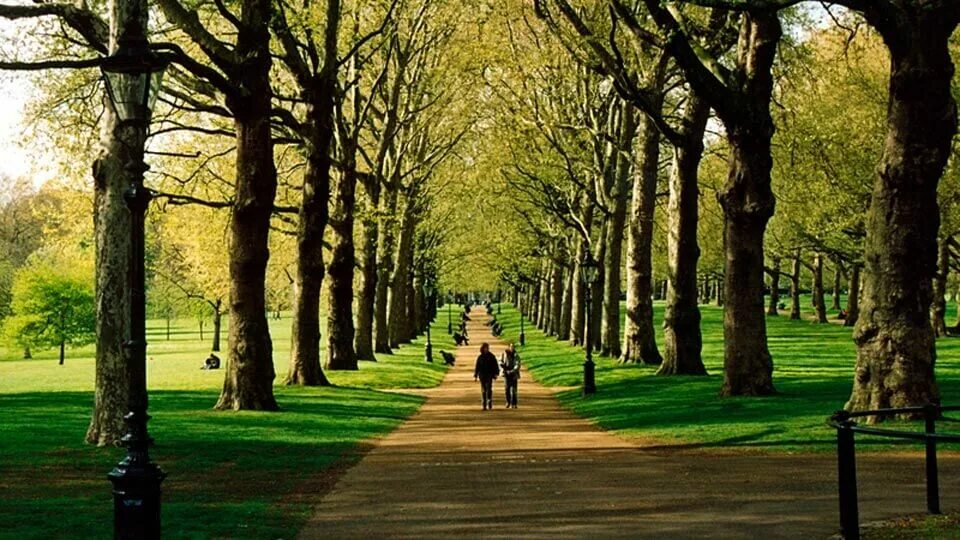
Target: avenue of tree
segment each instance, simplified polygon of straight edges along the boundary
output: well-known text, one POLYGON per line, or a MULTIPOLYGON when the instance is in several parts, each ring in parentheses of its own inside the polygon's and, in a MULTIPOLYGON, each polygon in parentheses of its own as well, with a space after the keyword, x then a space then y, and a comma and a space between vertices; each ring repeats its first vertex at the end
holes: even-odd
POLYGON ((960 4, 945 0, 839 0, 825 7, 796 0, 512 0, 507 2, 406 0, 155 0, 112 0, 105 2, 0 4, 0 15, 23 34, 15 47, 5 47, 0 65, 33 86, 31 147, 61 156, 50 166, 65 179, 39 187, 8 178, 0 205, 0 310, 7 336, 21 348, 63 346, 96 338, 96 397, 87 441, 112 445, 122 436, 127 387, 123 372, 129 218, 121 196, 140 159, 129 150, 140 134, 116 121, 99 84, 98 59, 137 36, 170 62, 147 142, 148 184, 156 195, 148 222, 149 311, 154 318, 192 317, 227 359, 218 409, 275 410, 273 348, 266 317, 292 311, 292 346, 285 384, 329 385, 324 370, 355 370, 422 332, 448 290, 500 290, 550 335, 583 346, 588 323, 595 350, 624 362, 656 365, 658 375, 704 375, 699 305, 710 300, 724 305, 724 397, 775 394, 774 363, 766 345, 766 316, 805 317, 800 294, 811 292, 813 321, 828 324, 828 310, 843 310, 858 347, 849 410, 916 405, 937 398, 934 338, 951 333, 944 311, 960 258, 954 140, 958 88, 953 67, 960 4), (80 304, 85 293, 95 301, 94 331, 43 335, 28 328, 30 285, 59 272, 56 288, 80 304), (589 256, 601 267, 588 320, 579 265, 589 256), (653 300, 667 302, 662 335, 653 325, 653 300))

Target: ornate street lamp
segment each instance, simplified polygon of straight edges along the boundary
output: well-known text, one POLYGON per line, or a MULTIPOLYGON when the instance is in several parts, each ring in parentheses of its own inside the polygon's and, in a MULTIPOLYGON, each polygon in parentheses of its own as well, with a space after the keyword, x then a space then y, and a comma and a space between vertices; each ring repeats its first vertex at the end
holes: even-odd
POLYGON ((592 320, 591 314, 592 302, 591 297, 592 287, 596 282, 599 276, 599 270, 597 264, 589 253, 584 258, 580 266, 582 283, 585 285, 585 305, 586 321, 585 330, 586 356, 583 366, 583 394, 588 395, 596 393, 595 374, 595 365, 592 359, 592 338, 591 334, 592 320))
MULTIPOLYGON (((433 284, 429 279, 425 279, 423 283, 423 291, 429 311, 430 311, 431 302, 434 300, 435 288, 433 284)), ((428 322, 427 324, 426 331, 427 342, 425 348, 425 358, 426 362, 431 363, 433 362, 432 355, 432 347, 430 327, 432 323, 428 322)))
POLYGON ((148 451, 153 442, 147 432, 148 404, 146 376, 144 221, 151 194, 143 185, 143 176, 148 168, 143 161, 143 146, 166 62, 150 51, 146 42, 128 43, 121 42, 117 51, 105 59, 101 67, 109 100, 117 116, 117 137, 126 146, 127 170, 131 177, 131 184, 123 196, 131 214, 129 259, 127 282, 130 294, 128 319, 129 337, 125 344, 125 361, 129 386, 128 412, 125 416, 128 432, 122 439, 128 455, 107 475, 113 485, 114 503, 114 537, 120 539, 160 539, 160 486, 166 475, 157 465, 151 462, 148 451))
POLYGON ((452 305, 454 301, 453 290, 449 290, 447 294, 448 328, 448 334, 451 335, 453 334, 452 318, 452 305))

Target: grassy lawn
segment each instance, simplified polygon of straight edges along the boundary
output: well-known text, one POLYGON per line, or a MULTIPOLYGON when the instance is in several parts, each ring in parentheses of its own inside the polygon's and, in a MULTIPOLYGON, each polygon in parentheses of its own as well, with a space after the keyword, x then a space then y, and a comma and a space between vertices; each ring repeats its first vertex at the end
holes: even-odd
MULTIPOLYGON (((607 429, 669 445, 692 445, 703 447, 754 449, 766 451, 833 451, 835 433, 825 426, 825 420, 833 411, 842 408, 850 393, 856 352, 849 329, 836 325, 816 325, 809 321, 791 321, 785 316, 767 319, 769 343, 775 366, 774 381, 779 395, 765 398, 718 398, 722 381, 722 307, 702 306, 703 354, 709 377, 657 377, 653 366, 619 365, 614 358, 596 358, 598 394, 588 398, 581 397, 583 350, 549 337, 527 323, 523 359, 538 381, 548 385, 579 387, 559 393, 561 401, 577 413, 607 429)), ((960 338, 945 338, 938 342, 938 378, 945 404, 960 403, 960 366, 953 360, 960 355, 960 338)), ((519 312, 505 305, 500 319, 505 326, 504 337, 515 341, 519 333, 519 312)), ((862 449, 891 447, 888 441, 860 437, 857 444, 862 449)), ((664 305, 657 302, 655 315, 659 338, 664 305)), ((952 306, 948 320, 952 322, 956 309, 952 306)))
POLYGON ((960 533, 960 515, 949 515, 933 516, 923 515, 902 518, 862 528, 861 537, 865 540, 911 540, 957 538, 960 533))
MULTIPOLYGON (((164 484, 163 522, 165 538, 292 538, 309 516, 316 494, 323 491, 335 469, 356 460, 363 441, 389 432, 420 406, 422 398, 384 390, 436 386, 445 372, 441 362, 424 363, 422 339, 361 366, 360 371, 327 373, 337 388, 288 388, 280 384, 289 355, 290 319, 271 321, 278 378, 276 392, 282 413, 216 412, 211 409, 219 393, 224 372, 199 370, 209 350, 209 340, 201 342, 190 321, 175 321, 168 341, 164 322, 151 320, 148 377, 151 401, 151 434, 157 441, 151 456, 170 475, 164 484)), ((19 360, 15 351, 0 352, 0 538, 107 538, 112 536, 112 504, 110 486, 105 475, 122 456, 122 449, 96 449, 81 443, 89 420, 93 386, 92 347, 68 352, 65 366, 58 366, 55 351, 35 352, 34 360, 19 360)), ((434 327, 436 359, 439 349, 454 349, 443 323, 434 327)))

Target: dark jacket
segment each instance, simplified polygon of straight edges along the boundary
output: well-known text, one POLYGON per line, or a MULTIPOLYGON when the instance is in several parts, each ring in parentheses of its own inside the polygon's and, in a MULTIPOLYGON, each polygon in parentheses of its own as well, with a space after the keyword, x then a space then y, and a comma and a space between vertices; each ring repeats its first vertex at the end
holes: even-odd
POLYGON ((491 352, 487 352, 479 355, 476 362, 474 376, 477 378, 484 380, 489 380, 496 379, 500 371, 496 357, 491 352))

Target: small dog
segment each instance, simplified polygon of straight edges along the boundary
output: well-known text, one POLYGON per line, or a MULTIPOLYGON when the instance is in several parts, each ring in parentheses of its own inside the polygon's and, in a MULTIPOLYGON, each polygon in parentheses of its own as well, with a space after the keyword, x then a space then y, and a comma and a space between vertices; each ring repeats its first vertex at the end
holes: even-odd
POLYGON ((453 336, 457 346, 468 345, 470 344, 466 335, 458 333, 454 333, 453 336))
POLYGON ((454 366, 456 359, 455 355, 446 351, 441 350, 440 353, 445 365, 450 366, 454 366))

